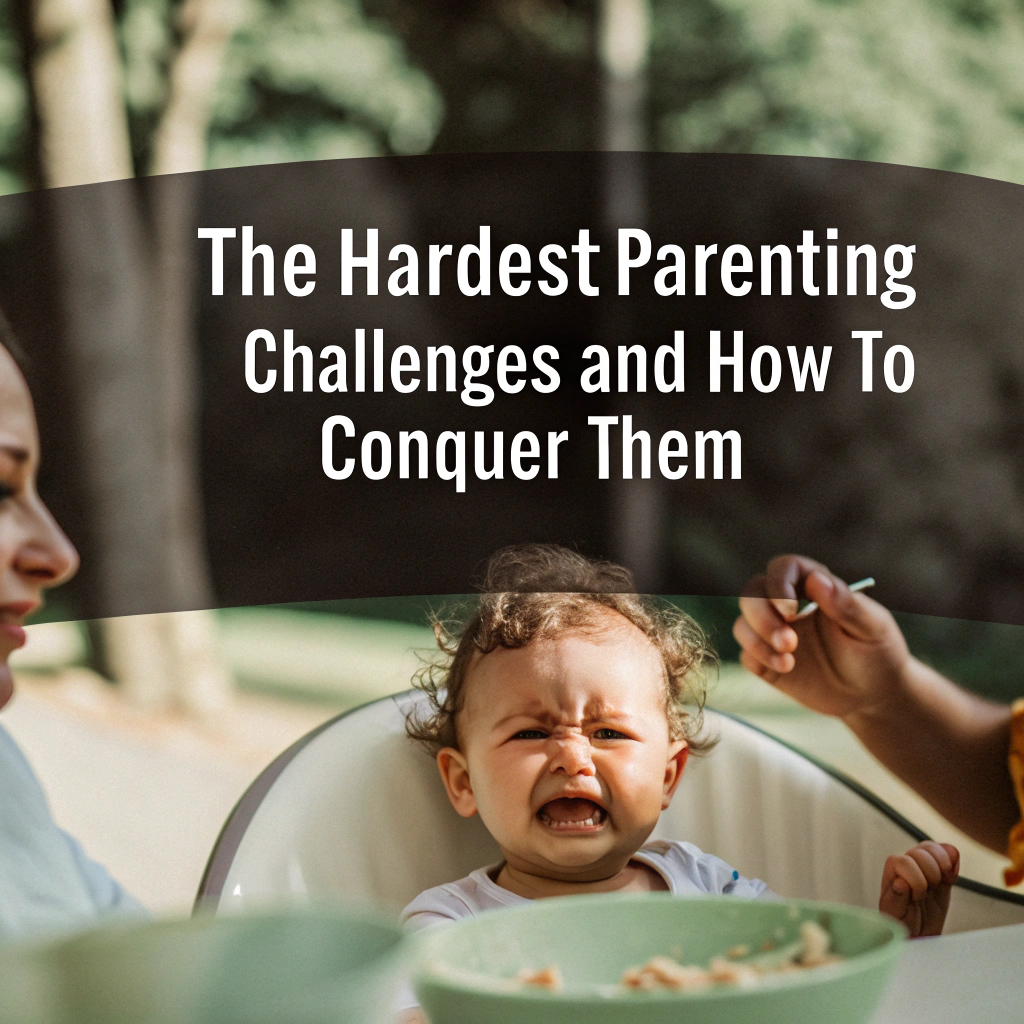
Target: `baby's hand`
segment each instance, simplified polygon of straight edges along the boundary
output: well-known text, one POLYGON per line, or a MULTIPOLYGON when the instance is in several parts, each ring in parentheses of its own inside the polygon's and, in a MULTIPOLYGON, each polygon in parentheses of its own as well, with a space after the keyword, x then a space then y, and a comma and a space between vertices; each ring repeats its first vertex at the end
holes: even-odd
POLYGON ((925 841, 901 856, 890 856, 885 863, 879 903, 880 911, 902 922, 909 929, 911 937, 932 936, 941 934, 950 901, 951 887, 958 877, 960 855, 956 847, 931 841, 925 841))

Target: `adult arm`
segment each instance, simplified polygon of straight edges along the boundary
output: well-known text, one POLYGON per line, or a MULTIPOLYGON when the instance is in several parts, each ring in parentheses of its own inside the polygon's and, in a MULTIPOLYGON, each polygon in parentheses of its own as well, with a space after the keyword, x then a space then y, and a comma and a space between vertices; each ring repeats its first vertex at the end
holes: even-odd
POLYGON ((846 584, 817 561, 789 554, 773 560, 764 575, 752 578, 740 602, 741 614, 733 628, 745 667, 813 710, 841 718, 881 763, 914 789, 948 819, 984 845, 1005 853, 1009 831, 1020 816, 1007 766, 1010 732, 1011 709, 972 695, 910 655, 900 629, 887 609, 864 594, 851 593, 846 584), (798 594, 818 602, 819 611, 805 618, 796 618, 798 594))
POLYGON ((915 790, 951 822, 983 844, 1000 853, 1006 853, 1009 831, 1020 817, 1007 764, 1010 735, 1010 707, 989 702, 959 688, 936 671, 912 658, 890 701, 866 707, 843 718, 846 723, 875 757, 915 790))

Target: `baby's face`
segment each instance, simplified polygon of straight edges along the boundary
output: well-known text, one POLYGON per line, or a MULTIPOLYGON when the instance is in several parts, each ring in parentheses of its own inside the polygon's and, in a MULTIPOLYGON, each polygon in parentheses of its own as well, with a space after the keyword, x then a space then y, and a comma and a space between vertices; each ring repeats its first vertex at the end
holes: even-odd
POLYGON ((664 673, 660 655, 639 629, 612 611, 602 613, 598 632, 570 634, 515 649, 500 649, 480 657, 467 678, 465 704, 459 716, 461 752, 443 750, 438 758, 454 807, 466 817, 478 812, 512 867, 536 875, 570 881, 591 881, 609 877, 621 870, 649 836, 678 783, 686 755, 685 741, 671 741, 666 711, 664 673))

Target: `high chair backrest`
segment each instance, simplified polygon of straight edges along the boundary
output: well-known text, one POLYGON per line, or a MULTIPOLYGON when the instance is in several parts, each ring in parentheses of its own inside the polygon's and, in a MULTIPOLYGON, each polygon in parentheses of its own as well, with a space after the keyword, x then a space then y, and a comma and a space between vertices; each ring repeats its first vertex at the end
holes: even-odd
MULTIPOLYGON (((402 694, 361 707, 319 727, 275 760, 254 782, 229 817, 211 855, 196 903, 223 913, 281 900, 329 897, 401 908, 424 889, 463 877, 475 868, 500 861, 500 852, 478 819, 463 820, 451 808, 432 757, 404 735, 405 714, 421 696, 402 694)), ((761 877, 780 895, 876 906, 883 862, 890 853, 902 853, 925 835, 867 791, 748 724, 724 714, 707 711, 708 727, 720 740, 707 758, 691 759, 671 808, 663 814, 655 836, 686 840, 725 859, 744 875, 761 877)), ((1024 921, 1024 899, 977 883, 960 884, 952 902, 947 931, 1024 921)))

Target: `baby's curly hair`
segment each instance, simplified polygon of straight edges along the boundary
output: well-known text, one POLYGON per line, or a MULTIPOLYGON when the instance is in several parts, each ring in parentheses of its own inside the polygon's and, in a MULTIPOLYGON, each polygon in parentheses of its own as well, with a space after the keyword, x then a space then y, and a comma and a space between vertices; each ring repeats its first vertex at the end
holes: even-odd
POLYGON ((490 653, 499 648, 522 648, 534 641, 571 633, 598 633, 609 627, 602 621, 604 610, 615 612, 642 631, 660 653, 664 669, 666 710, 672 739, 686 739, 693 754, 705 753, 714 743, 701 736, 706 688, 706 669, 717 664, 717 657, 701 627, 683 611, 665 600, 637 594, 631 573, 622 566, 588 557, 554 544, 531 544, 500 549, 488 562, 483 588, 472 615, 452 622, 435 615, 433 625, 440 656, 418 672, 413 684, 429 698, 430 710, 424 716, 412 711, 406 722, 408 735, 434 752, 446 746, 458 748, 457 718, 464 705, 469 669, 476 655, 490 653))

